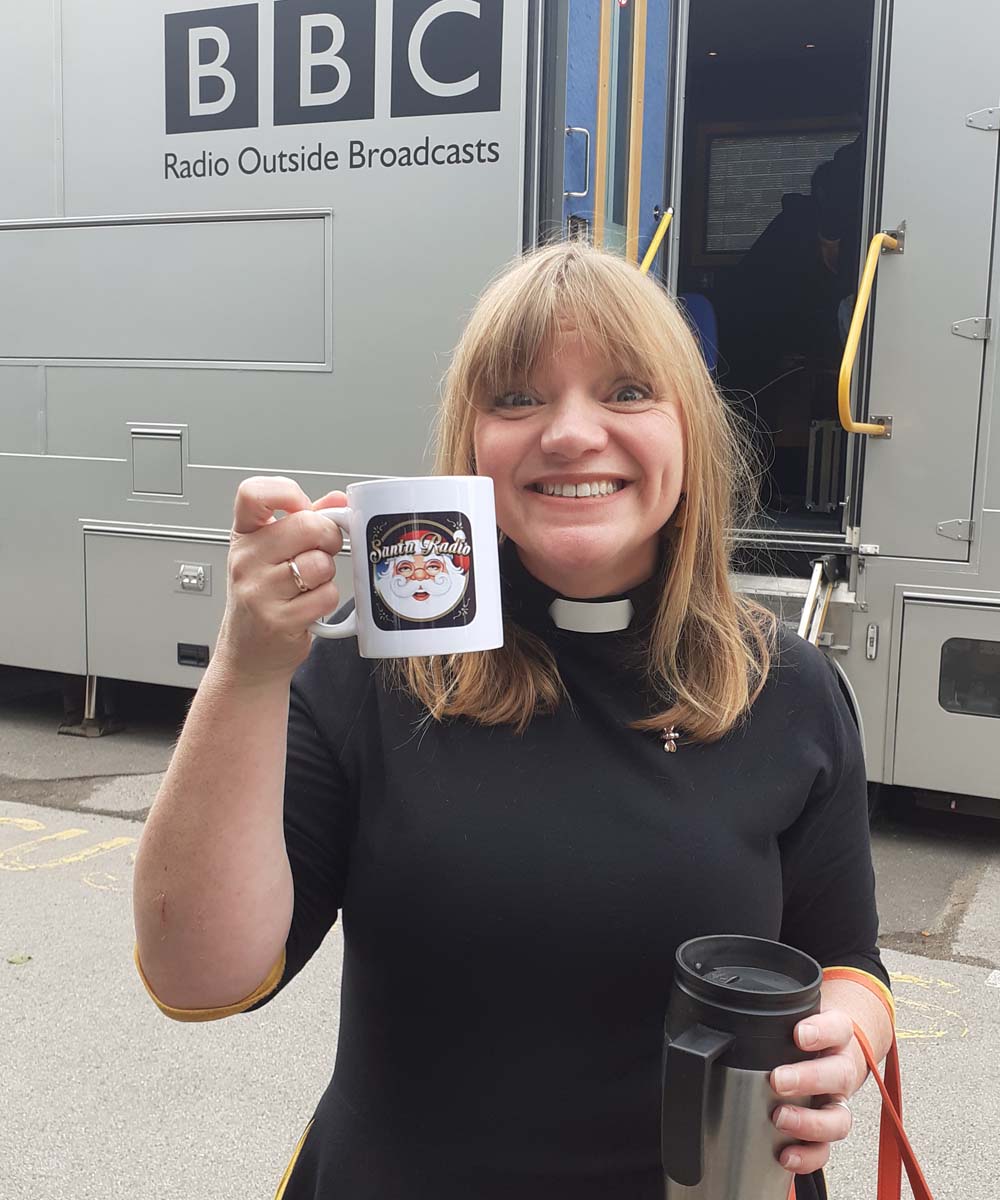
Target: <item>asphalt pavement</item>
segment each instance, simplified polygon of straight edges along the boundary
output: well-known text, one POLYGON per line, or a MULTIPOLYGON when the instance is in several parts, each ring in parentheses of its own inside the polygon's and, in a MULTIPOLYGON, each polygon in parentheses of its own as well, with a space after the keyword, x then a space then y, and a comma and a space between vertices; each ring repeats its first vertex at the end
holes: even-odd
MULTIPOLYGON (((269 1200, 332 1070, 337 1039, 341 940, 336 928, 310 965, 276 1002, 257 1013, 202 1025, 179 1025, 158 1015, 132 967, 131 877, 136 843, 184 716, 189 693, 129 685, 121 698, 130 717, 126 731, 99 740, 57 736, 62 697, 21 674, 0 671, 0 1060, 4 1097, 0 1119, 1 1200, 196 1200, 269 1200)), ((873 835, 885 960, 894 980, 906 1105, 906 1125, 937 1200, 1000 1195, 996 1131, 1000 1121, 997 1048, 1000 1017, 1000 822, 917 812, 892 812, 878 820, 873 835)), ((871 1081, 855 1100, 856 1132, 835 1153, 828 1175, 832 1200, 874 1198, 879 1097, 871 1081)))

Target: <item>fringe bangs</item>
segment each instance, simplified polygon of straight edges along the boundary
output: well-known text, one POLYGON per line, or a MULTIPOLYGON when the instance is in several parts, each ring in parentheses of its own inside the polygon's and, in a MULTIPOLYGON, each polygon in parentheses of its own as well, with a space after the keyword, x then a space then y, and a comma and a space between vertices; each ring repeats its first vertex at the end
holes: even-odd
POLYGON ((627 374, 650 384, 660 392, 674 384, 677 367, 687 375, 693 366, 686 353, 690 336, 682 317, 674 311, 666 325, 658 286, 618 259, 595 260, 593 251, 574 245, 550 248, 522 261, 487 290, 475 312, 465 361, 456 360, 456 383, 473 406, 515 387, 523 387, 559 331, 572 328, 596 352, 627 374))

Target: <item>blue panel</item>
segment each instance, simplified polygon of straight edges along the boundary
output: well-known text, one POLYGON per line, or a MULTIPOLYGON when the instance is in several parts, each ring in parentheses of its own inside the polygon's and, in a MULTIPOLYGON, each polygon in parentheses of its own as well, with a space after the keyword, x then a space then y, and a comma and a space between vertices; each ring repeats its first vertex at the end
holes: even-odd
MULTIPOLYGON (((652 210, 658 204, 665 208, 669 200, 663 195, 667 126, 669 61, 669 0, 647 0, 647 15, 643 148, 639 232, 639 256, 641 260, 658 224, 652 210)), ((564 203, 564 223, 571 213, 592 219, 594 207, 594 136, 596 132, 597 81, 600 23, 600 0, 570 0, 567 71, 566 124, 583 127, 591 132, 591 148, 589 168, 590 191, 586 197, 568 198, 564 203)), ((573 134, 566 138, 564 176, 564 190, 582 191, 587 175, 585 152, 586 140, 582 134, 573 134)), ((651 270, 662 260, 662 250, 651 270)))
MULTIPOLYGON (((570 0, 567 68, 566 125, 589 129, 591 150, 589 166, 590 192, 586 197, 567 198, 564 204, 564 222, 572 212, 592 218, 594 205, 593 187, 594 171, 594 135, 596 127, 597 77, 600 19, 600 6, 598 0, 570 0)), ((581 133, 567 136, 565 149, 564 190, 582 191, 589 172, 585 152, 586 140, 581 133)))

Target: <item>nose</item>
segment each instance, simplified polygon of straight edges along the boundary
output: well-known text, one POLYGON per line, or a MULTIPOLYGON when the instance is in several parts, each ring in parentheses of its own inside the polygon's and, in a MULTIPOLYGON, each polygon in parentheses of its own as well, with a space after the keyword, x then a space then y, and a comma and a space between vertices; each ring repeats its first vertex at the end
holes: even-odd
POLYGON ((602 407, 588 396, 575 393, 561 397, 549 405, 547 412, 547 421, 541 437, 541 448, 544 453, 568 460, 574 460, 592 452, 599 452, 608 445, 608 433, 604 422, 606 415, 602 407))
POLYGON ((415 568, 411 577, 413 580, 424 580, 429 578, 429 572, 424 568, 415 568))

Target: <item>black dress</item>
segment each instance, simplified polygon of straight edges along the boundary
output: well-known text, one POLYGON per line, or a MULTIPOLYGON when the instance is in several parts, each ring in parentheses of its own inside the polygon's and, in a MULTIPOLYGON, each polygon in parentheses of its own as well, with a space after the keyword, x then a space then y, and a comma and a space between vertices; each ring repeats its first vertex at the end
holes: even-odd
MULTIPOLYGON (((294 876, 295 902, 283 973, 265 1004, 304 966, 340 913, 345 943, 340 1031, 335 1070, 279 1195, 292 1200, 662 1200, 659 1129, 662 1030, 675 948, 689 937, 725 931, 780 939, 810 952, 822 965, 851 966, 887 982, 879 957, 862 750, 830 666, 816 648, 783 632, 774 669, 747 722, 715 745, 684 744, 668 755, 657 736, 626 728, 647 709, 639 633, 578 634, 556 630, 546 612, 553 594, 527 574, 509 549, 504 556, 505 606, 516 620, 547 638, 571 697, 553 716, 535 718, 524 735, 467 721, 425 722, 414 700, 386 686, 379 665, 359 658, 351 642, 318 641, 293 681, 285 801, 286 844, 294 876)), ((639 631, 656 603, 652 582, 632 593, 639 631)), ((824 1195, 819 1175, 799 1180, 799 1200, 824 1195)))

